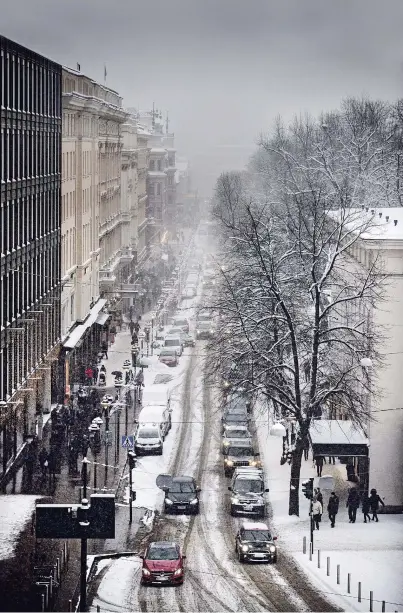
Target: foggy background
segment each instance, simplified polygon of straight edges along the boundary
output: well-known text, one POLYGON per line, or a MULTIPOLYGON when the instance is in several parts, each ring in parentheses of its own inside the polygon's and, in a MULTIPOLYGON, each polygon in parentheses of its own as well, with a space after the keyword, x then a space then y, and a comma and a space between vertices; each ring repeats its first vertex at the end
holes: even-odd
POLYGON ((124 106, 150 110, 154 101, 157 109, 169 112, 170 130, 175 133, 178 155, 187 157, 191 163, 194 188, 198 187, 201 195, 208 197, 219 173, 224 170, 242 168, 253 150, 259 134, 268 129, 278 113, 288 120, 296 113, 307 111, 314 115, 321 111, 338 107, 343 96, 363 94, 392 101, 402 96, 403 70, 402 30, 403 20, 403 0, 200 0, 0 0, 0 33, 56 61, 73 68, 80 62, 82 72, 103 84, 105 63, 107 67, 107 85, 124 96, 124 106))

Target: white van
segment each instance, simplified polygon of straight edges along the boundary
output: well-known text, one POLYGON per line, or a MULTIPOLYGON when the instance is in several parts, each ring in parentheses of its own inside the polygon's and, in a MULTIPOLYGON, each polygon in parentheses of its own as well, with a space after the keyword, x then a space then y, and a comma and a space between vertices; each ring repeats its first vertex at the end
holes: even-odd
POLYGON ((178 336, 170 335, 166 335, 164 343, 164 347, 170 349, 175 349, 176 352, 178 356, 181 356, 183 351, 183 347, 181 338, 178 336))
POLYGON ((143 392, 142 407, 136 424, 137 424, 135 435, 137 436, 137 430, 144 425, 152 426, 157 425, 163 441, 171 428, 171 419, 170 394, 165 385, 154 385, 145 388, 143 392))
POLYGON ((170 409, 171 397, 170 391, 165 384, 153 384, 144 388, 143 393, 142 402, 142 406, 145 407, 149 405, 161 405, 165 406, 168 410, 170 409))

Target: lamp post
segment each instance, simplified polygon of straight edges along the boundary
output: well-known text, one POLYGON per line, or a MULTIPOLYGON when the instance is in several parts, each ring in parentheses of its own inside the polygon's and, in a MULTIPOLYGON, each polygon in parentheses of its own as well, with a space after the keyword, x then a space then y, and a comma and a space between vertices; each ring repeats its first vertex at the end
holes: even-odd
POLYGON ((106 486, 107 481, 108 469, 108 457, 109 435, 109 427, 110 413, 109 415, 110 407, 110 403, 104 399, 101 403, 101 407, 103 408, 105 416, 105 432, 104 436, 105 442, 105 466, 104 485, 106 486))

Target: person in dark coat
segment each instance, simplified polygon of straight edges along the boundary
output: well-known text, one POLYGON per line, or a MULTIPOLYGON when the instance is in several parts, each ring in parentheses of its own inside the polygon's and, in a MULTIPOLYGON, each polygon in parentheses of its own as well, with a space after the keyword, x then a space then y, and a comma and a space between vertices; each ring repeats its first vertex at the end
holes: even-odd
POLYGON ((317 472, 317 476, 320 477, 322 476, 322 472, 323 468, 324 460, 323 456, 317 456, 315 457, 315 461, 317 472))
POLYGON ((371 520, 369 515, 370 505, 368 494, 364 493, 362 499, 362 512, 364 516, 364 523, 367 523, 367 518, 369 523, 371 520))
POLYGON ((133 332, 135 328, 135 324, 132 320, 131 322, 130 320, 129 325, 130 334, 133 335, 133 332))
POLYGON ((105 359, 108 359, 108 345, 107 341, 103 341, 101 345, 102 354, 105 359))
POLYGON ((49 460, 49 455, 45 447, 42 447, 42 448, 38 456, 38 458, 42 474, 42 476, 45 476, 48 468, 49 460))
POLYGON ((321 503, 321 504, 323 508, 323 496, 319 487, 314 489, 314 494, 317 500, 321 503))
POLYGON ((372 520, 377 522, 379 521, 377 513, 378 513, 379 505, 380 504, 384 507, 385 505, 383 501, 377 493, 377 489, 371 489, 370 495, 369 498, 369 503, 370 509, 372 513, 372 520))
POLYGON ((303 444, 304 457, 305 461, 307 461, 309 457, 309 441, 307 437, 306 437, 303 444))
POLYGON ((327 509, 332 528, 335 527, 335 522, 336 516, 338 512, 339 506, 339 499, 335 492, 331 492, 331 494, 328 503, 327 509))
POLYGON ((348 510, 349 522, 351 523, 355 523, 357 510, 360 505, 360 497, 359 492, 357 488, 353 487, 349 491, 347 502, 346 506, 347 506, 348 510))
POLYGON ((137 336, 138 334, 140 329, 140 325, 137 321, 134 325, 134 329, 135 329, 137 336))

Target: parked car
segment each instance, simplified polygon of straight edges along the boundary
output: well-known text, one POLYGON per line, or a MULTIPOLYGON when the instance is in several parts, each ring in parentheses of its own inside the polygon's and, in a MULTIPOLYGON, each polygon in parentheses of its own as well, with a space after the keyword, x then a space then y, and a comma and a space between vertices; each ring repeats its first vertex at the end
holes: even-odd
POLYGON ((243 470, 235 470, 232 478, 231 485, 227 489, 232 492, 230 502, 230 512, 232 516, 239 514, 256 515, 263 518, 265 515, 265 503, 264 494, 269 491, 264 484, 263 471, 246 466, 243 470))
POLYGON ((184 579, 184 560, 186 556, 182 554, 179 545, 174 542, 158 541, 160 542, 151 542, 148 546, 144 554, 140 556, 143 560, 141 581, 142 585, 153 584, 165 585, 169 584, 178 585, 182 584, 184 579))
POLYGON ((177 366, 179 362, 177 353, 174 347, 173 349, 162 348, 160 351, 159 357, 159 361, 169 366, 177 366))
POLYGON ((260 453, 256 453, 252 444, 244 439, 239 439, 237 440, 233 440, 229 446, 224 450, 224 472, 225 476, 232 476, 234 469, 239 466, 249 466, 260 467, 261 463, 258 458, 260 453))
POLYGON ((160 422, 151 423, 145 422, 146 423, 139 422, 136 428, 135 435, 135 451, 136 455, 145 455, 152 454, 163 455, 163 446, 164 436, 160 422))
POLYGON ((178 357, 182 356, 183 348, 181 338, 179 335, 166 335, 164 343, 164 347, 168 349, 172 349, 176 351, 178 357))
POLYGON ((193 335, 189 333, 183 333, 182 335, 182 339, 184 343, 184 347, 194 347, 195 345, 195 341, 193 335))
POLYGON ((277 547, 275 543, 277 537, 272 535, 266 523, 260 522, 242 522, 239 530, 236 536, 235 543, 235 547, 239 562, 251 561, 270 562, 277 562, 277 547))
POLYGON ((170 485, 164 488, 165 493, 164 506, 165 513, 178 513, 199 514, 199 494, 201 489, 197 487, 195 479, 187 476, 173 477, 170 485))
POLYGON ((197 323, 196 332, 196 339, 212 339, 214 335, 214 330, 213 323, 210 319, 210 321, 200 322, 197 323))

